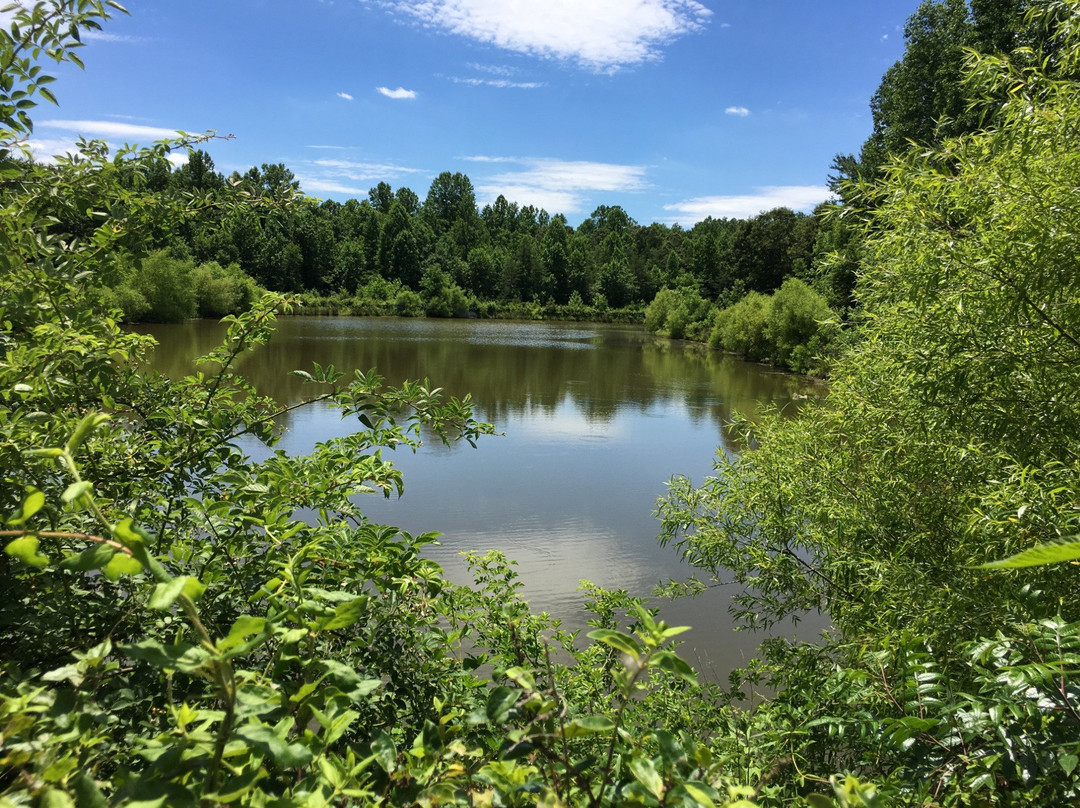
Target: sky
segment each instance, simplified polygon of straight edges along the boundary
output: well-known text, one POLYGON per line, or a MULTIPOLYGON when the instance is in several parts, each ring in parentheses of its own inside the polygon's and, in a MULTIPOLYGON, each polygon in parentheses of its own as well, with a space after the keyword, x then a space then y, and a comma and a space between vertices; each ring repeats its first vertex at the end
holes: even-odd
POLYGON ((57 106, 45 103, 36 109, 32 147, 40 158, 66 150, 78 135, 143 145, 179 131, 233 136, 203 145, 224 175, 266 163, 285 163, 307 195, 322 199, 363 198, 379 182, 409 187, 422 199, 440 172, 462 172, 471 179, 480 207, 503 195, 512 202, 564 214, 575 227, 601 205, 620 205, 636 222, 691 225, 709 216, 745 218, 780 205, 807 212, 830 195, 825 184, 834 155, 858 151, 871 130, 870 99, 886 70, 903 54, 903 26, 918 0, 267 0, 132 0, 79 52, 86 68, 55 67, 57 106))

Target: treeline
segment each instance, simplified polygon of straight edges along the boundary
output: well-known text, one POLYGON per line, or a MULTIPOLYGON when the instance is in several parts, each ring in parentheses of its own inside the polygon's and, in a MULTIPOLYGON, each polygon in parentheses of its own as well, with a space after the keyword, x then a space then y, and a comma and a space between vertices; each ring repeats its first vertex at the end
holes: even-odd
MULTIPOLYGON (((600 206, 576 229, 563 216, 500 198, 479 208, 471 181, 464 174, 444 172, 433 181, 423 200, 410 188, 378 183, 363 200, 317 202, 302 196, 294 175, 283 165, 265 165, 227 178, 217 171, 208 152, 194 148, 184 166, 139 178, 144 190, 165 194, 190 194, 213 198, 238 194, 293 201, 265 215, 231 212, 159 235, 157 245, 179 260, 238 267, 262 287, 273 291, 359 298, 355 307, 366 312, 413 311, 415 300, 406 293, 395 307, 400 292, 420 295, 423 312, 439 317, 484 310, 484 304, 518 303, 600 310, 645 306, 664 288, 692 289, 710 301, 734 302, 750 291, 769 293, 791 276, 817 282, 812 270, 833 240, 828 226, 823 233, 819 217, 779 208, 749 219, 707 219, 688 229, 656 223, 640 226, 620 206, 600 206), (387 307, 388 288, 395 290, 387 307)), ((841 306, 848 290, 839 285, 832 295, 841 306)), ((824 290, 837 285, 826 280, 824 290)))

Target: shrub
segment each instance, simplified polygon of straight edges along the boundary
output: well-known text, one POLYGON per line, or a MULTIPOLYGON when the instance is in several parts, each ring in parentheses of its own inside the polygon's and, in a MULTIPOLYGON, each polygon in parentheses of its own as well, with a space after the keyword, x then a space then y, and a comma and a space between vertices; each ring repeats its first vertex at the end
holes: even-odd
POLYGON ((425 313, 423 301, 419 294, 408 289, 402 289, 397 295, 394 302, 394 312, 397 316, 408 317, 423 317, 425 313))
POLYGON ((709 344, 737 354, 752 361, 759 361, 767 358, 771 352, 766 332, 769 304, 769 297, 757 292, 751 292, 737 303, 721 311, 717 317, 715 326, 709 340, 709 344))
POLYGON ((249 309, 254 302, 258 293, 258 287, 252 278, 242 271, 236 263, 223 267, 215 261, 196 266, 193 273, 198 315, 207 318, 220 318, 230 314, 238 314, 249 309))
POLYGON ((195 317, 198 312, 197 290, 194 281, 194 267, 191 261, 174 259, 165 251, 155 251, 142 260, 130 279, 130 286, 142 296, 149 308, 141 319, 154 322, 177 322, 195 317))
POLYGON ((815 351, 819 351, 823 348, 830 330, 829 322, 834 321, 835 316, 823 297, 798 278, 788 278, 774 294, 768 306, 764 328, 764 336, 769 346, 770 359, 776 364, 798 371, 805 371, 809 367, 815 351))

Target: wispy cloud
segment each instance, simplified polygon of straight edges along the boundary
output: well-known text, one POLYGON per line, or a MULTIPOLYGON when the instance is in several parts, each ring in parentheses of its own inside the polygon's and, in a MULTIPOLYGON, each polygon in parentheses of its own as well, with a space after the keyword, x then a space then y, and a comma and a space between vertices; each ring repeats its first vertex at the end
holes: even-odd
MULTIPOLYGON (((307 161, 297 161, 296 173, 304 192, 315 195, 330 194, 364 198, 370 187, 380 181, 394 182, 405 177, 429 173, 423 169, 413 168, 390 162, 324 158, 307 161)), ((348 147, 315 145, 308 148, 323 149, 344 149, 348 147)))
POLYGON ((345 92, 339 92, 335 94, 340 98, 347 101, 353 101, 354 97, 350 94, 345 92))
POLYGON ((664 206, 665 210, 672 211, 670 221, 689 224, 709 218, 748 218, 778 207, 786 207, 798 211, 808 211, 833 195, 827 186, 766 186, 755 189, 755 193, 743 195, 727 195, 699 197, 664 206))
POLYGON ((471 155, 467 156, 460 156, 459 159, 470 162, 483 163, 514 163, 521 162, 520 158, 498 156, 476 155, 471 155))
POLYGON ((455 83, 476 86, 488 86, 503 89, 534 89, 546 86, 546 82, 516 82, 505 79, 490 79, 457 77, 451 76, 447 79, 455 83))
POLYGON ((750 115, 750 110, 743 106, 730 106, 725 109, 725 114, 740 117, 746 117, 750 115))
POLYGON ((400 87, 396 89, 392 90, 386 87, 377 87, 376 90, 381 94, 392 99, 414 99, 417 95, 416 91, 410 90, 400 87))
POLYGON ((516 69, 512 67, 503 65, 493 65, 477 63, 470 63, 468 67, 478 72, 488 73, 505 77, 509 77, 516 74, 516 69))
POLYGON ((329 194, 344 194, 359 198, 367 194, 367 190, 330 180, 301 173, 298 177, 302 190, 307 194, 317 195, 322 193, 329 194))
POLYGON ((139 37, 126 35, 121 35, 103 31, 83 31, 81 34, 82 39, 110 42, 135 43, 145 41, 143 37, 139 37))
POLYGON ((476 163, 513 163, 522 166, 521 170, 509 171, 478 179, 476 185, 478 201, 482 204, 493 202, 500 194, 514 202, 543 208, 551 212, 570 214, 582 212, 586 209, 591 193, 634 192, 646 189, 645 166, 578 161, 569 161, 552 158, 510 158, 479 155, 463 158, 476 163))
MULTIPOLYGON (((37 161, 53 164, 55 156, 77 153, 77 138, 82 137, 90 139, 104 139, 113 147, 125 143, 139 143, 145 145, 161 140, 177 138, 181 130, 136 124, 114 120, 69 120, 51 119, 36 122, 35 137, 26 142, 37 161)), ((186 162, 186 154, 177 153, 169 158, 175 164, 186 162)))
POLYGON ((113 121, 89 120, 45 120, 37 123, 37 128, 49 128, 72 132, 80 136, 120 139, 145 142, 177 137, 179 131, 196 131, 194 130, 179 130, 113 121))
POLYGON ((512 51, 545 58, 570 61, 597 72, 613 72, 622 67, 660 58, 662 48, 682 36, 702 30, 713 13, 695 0, 503 0, 387 0, 383 4, 399 14, 417 20, 422 24, 512 51))
POLYGON ((422 173, 422 169, 411 168, 389 163, 368 162, 330 159, 321 159, 312 161, 312 165, 335 177, 355 181, 389 180, 412 174, 422 173))

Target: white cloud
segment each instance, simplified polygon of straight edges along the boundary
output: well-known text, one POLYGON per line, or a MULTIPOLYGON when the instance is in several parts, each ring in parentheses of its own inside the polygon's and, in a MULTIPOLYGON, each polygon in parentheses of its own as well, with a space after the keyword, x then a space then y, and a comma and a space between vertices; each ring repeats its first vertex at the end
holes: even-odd
POLYGON ((479 72, 484 72, 506 77, 514 75, 517 71, 513 67, 498 65, 486 65, 478 63, 471 63, 467 66, 479 72))
POLYGON ((417 94, 416 91, 404 89, 402 87, 392 90, 386 87, 377 87, 376 90, 383 95, 392 99, 411 99, 415 98, 417 94))
POLYGON ((421 173, 421 169, 409 168, 393 164, 329 159, 320 159, 313 161, 313 165, 326 172, 332 173, 334 177, 342 178, 353 181, 362 181, 394 179, 406 174, 421 173))
POLYGON ((339 92, 335 95, 347 101, 355 100, 351 94, 344 92, 339 92))
MULTIPOLYGON (((123 143, 140 143, 144 145, 165 139, 176 139, 179 135, 179 130, 116 121, 96 120, 65 120, 53 119, 36 122, 35 137, 26 142, 37 161, 53 164, 57 155, 78 153, 77 142, 78 137, 107 140, 112 148, 123 143)), ((176 153, 168 158, 176 165, 186 162, 186 153, 176 153)))
POLYGON ((177 137, 181 130, 109 121, 77 120, 46 120, 36 123, 37 128, 49 128, 72 132, 85 137, 115 138, 130 141, 154 141, 177 137))
POLYGON ((47 164, 55 164, 55 156, 66 155, 74 155, 78 151, 75 142, 69 138, 40 138, 34 137, 25 142, 36 161, 47 164))
POLYGON ((135 43, 143 41, 142 37, 115 34, 103 31, 96 31, 91 30, 80 33, 83 40, 92 40, 110 42, 114 42, 135 43))
POLYGON ((512 51, 545 58, 574 61, 589 69, 601 72, 613 72, 621 67, 660 58, 661 48, 681 36, 701 30, 713 13, 697 0, 423 0, 389 0, 385 4, 398 13, 415 19, 424 24, 512 51))
POLYGON ((553 213, 571 214, 584 211, 589 201, 588 194, 594 192, 630 192, 641 191, 646 187, 644 166, 561 160, 552 158, 505 158, 485 156, 474 156, 463 159, 481 163, 516 163, 523 166, 523 170, 506 172, 477 180, 476 188, 479 204, 491 203, 501 194, 509 200, 522 205, 533 205, 553 213))
POLYGON ((750 115, 750 111, 748 108, 741 106, 730 106, 725 109, 725 114, 740 117, 746 117, 750 115))
POLYGON ((488 79, 474 78, 448 77, 450 81, 460 84, 464 84, 474 86, 489 86, 502 89, 506 88, 517 89, 534 89, 546 86, 545 82, 515 82, 504 79, 488 79))
POLYGON ((830 198, 832 194, 828 186, 768 186, 755 189, 755 194, 699 197, 663 207, 674 214, 669 221, 690 224, 710 217, 717 218, 749 218, 778 207, 787 207, 797 211, 809 211, 818 204, 830 198))
POLYGON ((331 193, 349 195, 355 197, 361 197, 366 195, 368 190, 350 186, 331 180, 303 175, 298 177, 303 191, 308 194, 331 193))
POLYGON ((522 206, 532 206, 549 212, 566 214, 583 212, 587 201, 582 193, 568 192, 525 185, 492 184, 480 183, 475 186, 477 194, 477 201, 480 206, 493 203, 500 194, 508 200, 522 206))
MULTIPOLYGON (((392 182, 407 176, 426 173, 423 169, 412 168, 391 163, 360 161, 324 158, 297 164, 296 172, 304 192, 316 195, 334 195, 365 198, 369 188, 378 182, 385 181, 392 182)), ((321 149, 346 147, 312 146, 321 149)))
POLYGON ((478 155, 471 156, 462 156, 458 159, 471 162, 484 163, 511 163, 520 162, 519 158, 509 157, 478 155))
POLYGON ((178 168, 186 164, 189 160, 189 154, 185 151, 180 152, 170 152, 166 158, 173 166, 178 168))

